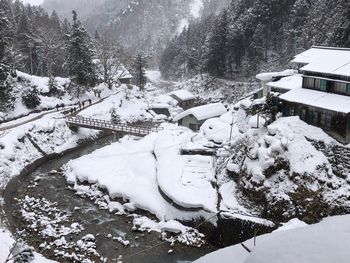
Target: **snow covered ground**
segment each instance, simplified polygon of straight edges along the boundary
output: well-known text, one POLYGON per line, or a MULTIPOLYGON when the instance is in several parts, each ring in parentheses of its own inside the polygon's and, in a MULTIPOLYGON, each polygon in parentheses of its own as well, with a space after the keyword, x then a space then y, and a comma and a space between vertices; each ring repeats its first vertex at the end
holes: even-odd
POLYGON ((256 242, 256 246, 254 246, 254 238, 243 243, 253 252, 249 254, 240 244, 217 251, 206 256, 194 262, 197 263, 226 262, 245 263, 278 263, 282 262, 295 263, 327 263, 331 262, 344 263, 349 262, 350 253, 349 249, 350 243, 350 215, 325 218, 321 223, 308 226, 297 220, 293 220, 288 223, 273 233, 257 237, 256 242))
MULTIPOLYGON (((65 91, 67 86, 70 82, 70 80, 66 78, 54 78, 57 82, 57 89, 62 92, 63 95, 59 96, 48 96, 49 89, 48 85, 49 81, 49 78, 36 76, 17 71, 17 78, 13 80, 14 84, 14 88, 13 93, 15 94, 15 98, 14 109, 8 112, 0 112, 0 121, 4 121, 9 120, 23 116, 27 115, 34 111, 40 111, 50 109, 54 109, 58 105, 73 105, 80 101, 84 101, 90 99, 94 102, 98 101, 100 99, 95 96, 93 91, 87 92, 78 99, 74 98, 65 91), (41 101, 39 106, 34 109, 30 109, 26 108, 22 101, 22 93, 32 87, 36 87, 39 92, 39 97, 41 101)), ((106 97, 116 92, 108 89, 103 83, 95 88, 95 90, 100 90, 102 98, 106 97)))
MULTIPOLYGON (((0 262, 6 262, 6 260, 7 260, 10 253, 11 248, 15 241, 12 237, 10 233, 6 230, 0 230, 0 262)), ((33 263, 55 263, 56 261, 49 260, 45 258, 41 255, 37 253, 34 252, 34 258, 33 263)), ((13 260, 11 260, 7 262, 13 262, 13 260)), ((10 259, 11 257, 11 256, 9 257, 10 259)))
MULTIPOLYGON (((163 165, 167 165, 170 160, 175 161, 170 153, 172 149, 176 149, 180 146, 169 139, 168 134, 173 132, 179 134, 179 130, 175 126, 174 131, 167 130, 158 134, 152 134, 141 140, 136 140, 126 137, 118 143, 113 144, 98 150, 89 155, 84 156, 76 160, 69 162, 65 168, 65 175, 69 183, 74 185, 83 182, 87 182, 91 184, 97 184, 102 188, 107 190, 111 198, 122 198, 128 201, 126 211, 130 206, 146 210, 156 215, 159 220, 170 220, 174 219, 189 220, 193 219, 195 213, 192 213, 179 210, 167 202, 162 196, 158 189, 158 182, 163 178, 168 177, 169 170, 159 166, 163 165), (166 160, 158 160, 158 158, 169 158, 166 160), (161 152, 161 149, 166 151, 161 152)), ((182 161, 179 168, 173 162, 172 166, 174 171, 181 171, 176 176, 182 176, 182 161)), ((168 185, 166 189, 174 188, 174 185, 168 185)), ((192 197, 199 193, 196 192, 191 194, 192 197)), ((198 213, 198 217, 202 216, 202 213, 198 213)), ((188 138, 188 135, 182 138, 188 138)))

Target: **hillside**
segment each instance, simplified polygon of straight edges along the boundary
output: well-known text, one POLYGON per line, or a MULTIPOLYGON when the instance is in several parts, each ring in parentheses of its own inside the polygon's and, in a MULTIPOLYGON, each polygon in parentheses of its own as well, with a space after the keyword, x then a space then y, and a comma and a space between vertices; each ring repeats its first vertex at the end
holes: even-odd
POLYGON ((119 42, 128 50, 132 52, 139 51, 145 51, 155 58, 156 63, 161 53, 167 43, 177 34, 181 33, 184 28, 192 21, 198 18, 203 14, 217 12, 227 5, 228 0, 212 1, 214 0, 179 0, 175 1, 167 0, 162 1, 154 0, 125 0, 117 1, 107 0, 93 1, 87 5, 85 1, 68 1, 46 0, 42 6, 48 11, 56 10, 60 16, 71 19, 71 9, 76 9, 87 28, 92 34, 96 31, 102 34, 106 34, 119 42))
POLYGON ((160 66, 163 76, 171 78, 192 76, 204 72, 215 76, 231 78, 253 75, 261 70, 280 69, 296 54, 315 45, 350 47, 350 2, 345 0, 329 1, 322 0, 312 1, 288 0, 283 2, 279 1, 241 0, 234 0, 220 15, 203 17, 200 22, 196 21, 190 24, 189 28, 171 42, 163 53, 160 66))

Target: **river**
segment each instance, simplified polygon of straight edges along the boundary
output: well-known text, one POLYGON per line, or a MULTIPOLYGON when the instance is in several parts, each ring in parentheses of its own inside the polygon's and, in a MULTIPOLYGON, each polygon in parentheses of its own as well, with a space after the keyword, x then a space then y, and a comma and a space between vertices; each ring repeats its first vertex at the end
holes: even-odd
MULTIPOLYGON (((11 231, 27 229, 24 236, 25 241, 36 248, 37 251, 54 260, 61 262, 75 262, 72 260, 63 260, 55 256, 53 249, 45 250, 39 248, 43 241, 43 237, 38 233, 27 228, 29 224, 23 221, 23 214, 20 212, 24 205, 17 200, 23 200, 27 196, 34 199, 41 200, 45 199, 54 204, 55 208, 69 216, 68 223, 77 222, 85 229, 74 235, 67 236, 66 239, 76 241, 88 234, 92 234, 96 239, 96 250, 101 257, 107 258, 107 262, 116 262, 119 256, 123 255, 123 262, 190 262, 212 251, 215 248, 209 245, 205 245, 200 248, 187 246, 176 244, 173 246, 166 242, 152 249, 150 247, 161 243, 159 233, 151 232, 145 232, 143 233, 132 231, 132 218, 124 215, 115 215, 107 210, 102 210, 88 198, 82 198, 76 195, 74 191, 68 187, 64 177, 57 174, 50 174, 50 171, 57 170, 64 164, 73 159, 78 158, 113 142, 117 139, 114 135, 99 140, 83 148, 74 151, 64 156, 48 162, 35 170, 28 176, 20 176, 12 180, 7 187, 5 197, 5 208, 7 215, 7 220, 11 231), (131 243, 126 246, 112 238, 118 236, 131 243)), ((94 262, 101 262, 93 256, 89 258, 94 262)), ((72 249, 65 250, 61 249, 69 254, 72 249)), ((41 212, 33 210, 34 214, 41 212)))

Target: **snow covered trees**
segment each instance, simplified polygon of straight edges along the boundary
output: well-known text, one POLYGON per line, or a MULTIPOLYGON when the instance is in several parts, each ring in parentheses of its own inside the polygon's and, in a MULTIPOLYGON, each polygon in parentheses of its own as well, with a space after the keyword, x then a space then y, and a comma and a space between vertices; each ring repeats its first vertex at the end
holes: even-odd
POLYGON ((96 43, 96 50, 98 61, 97 69, 98 75, 103 77, 103 80, 107 85, 110 90, 118 81, 118 71, 121 66, 120 60, 119 55, 120 57, 119 49, 118 45, 114 42, 105 36, 100 37, 97 32, 95 39, 96 43))
POLYGON ((22 95, 22 101, 25 106, 29 109, 34 109, 38 106, 40 105, 41 100, 39 97, 39 93, 36 86, 34 86, 29 89, 25 91, 22 95))
POLYGON ((10 82, 10 68, 4 64, 0 63, 0 111, 8 111, 12 109, 14 101, 14 98, 12 92, 13 88, 10 82))
POLYGON ((112 108, 110 114, 111 112, 111 122, 115 124, 117 124, 121 122, 121 118, 119 114, 118 115, 117 110, 114 106, 114 108, 112 108))
MULTIPOLYGON (((95 69, 95 65, 93 63, 93 57, 94 53, 92 40, 89 34, 78 19, 77 14, 74 10, 73 13, 73 23, 72 28, 68 37, 67 44, 67 49, 68 55, 67 66, 69 75, 75 85, 88 87, 94 85, 96 81, 95 69)), ((76 95, 79 96, 79 94, 76 95)))
POLYGON ((145 71, 148 65, 147 56, 143 53, 142 52, 137 54, 133 57, 131 65, 133 78, 134 79, 134 83, 139 87, 142 92, 147 82, 147 78, 145 75, 145 71))
POLYGON ((313 45, 323 45, 345 47, 349 47, 350 31, 350 6, 349 1, 343 0, 332 1, 322 0, 311 1, 295 0, 272 0, 268 1, 254 0, 232 0, 228 8, 212 19, 210 24, 204 18, 199 21, 192 22, 187 29, 169 43, 162 56, 160 68, 164 77, 175 76, 179 74, 178 68, 182 68, 180 77, 193 76, 204 72, 219 77, 230 78, 251 76, 261 70, 266 70, 284 65, 297 53, 308 48, 313 45), (193 53, 198 58, 201 65, 193 68, 193 53), (199 33, 207 38, 197 37, 199 33), (198 46, 203 47, 198 50, 198 46))

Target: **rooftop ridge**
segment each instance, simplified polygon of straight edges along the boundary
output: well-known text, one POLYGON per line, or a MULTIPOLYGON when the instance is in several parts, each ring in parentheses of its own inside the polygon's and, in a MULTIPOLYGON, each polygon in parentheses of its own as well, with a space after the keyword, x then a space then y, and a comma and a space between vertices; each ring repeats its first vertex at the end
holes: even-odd
POLYGON ((314 46, 311 47, 313 48, 320 49, 333 50, 348 51, 350 51, 350 48, 335 47, 319 46, 314 45, 314 46))

